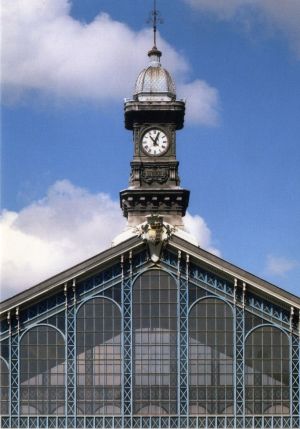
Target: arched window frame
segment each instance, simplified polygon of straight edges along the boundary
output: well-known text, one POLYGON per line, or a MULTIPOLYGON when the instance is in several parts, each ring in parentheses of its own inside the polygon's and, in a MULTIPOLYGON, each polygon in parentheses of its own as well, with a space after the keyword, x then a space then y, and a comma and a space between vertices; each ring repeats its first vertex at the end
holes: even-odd
MULTIPOLYGON (((235 332, 235 323, 236 325, 235 317, 235 313, 234 308, 232 304, 222 297, 211 294, 199 298, 192 303, 189 308, 188 313, 188 339, 189 337, 188 344, 188 389, 190 392, 190 335, 189 331, 190 323, 190 316, 192 311, 196 305, 200 304, 204 301, 210 299, 214 299, 220 301, 225 305, 226 305, 230 308, 232 317, 232 333, 233 337, 232 348, 232 372, 233 376, 232 389, 233 395, 232 404, 225 407, 224 411, 229 408, 235 409, 235 399, 234 399, 236 387, 236 381, 234 376, 235 372, 236 362, 236 339, 234 334, 235 332)), ((191 406, 189 400, 189 409, 191 406)), ((234 411, 233 413, 229 414, 234 415, 234 411)))
MULTIPOLYGON (((64 387, 65 392, 64 399, 64 413, 61 415, 65 415, 66 411, 66 407, 67 401, 66 402, 67 387, 66 382, 67 384, 67 367, 66 363, 67 359, 66 346, 66 337, 64 333, 58 328, 51 324, 43 323, 37 323, 33 325, 32 325, 27 328, 22 333, 19 337, 19 355, 20 367, 21 369, 22 356, 21 358, 22 345, 22 341, 25 335, 31 332, 32 330, 37 329, 40 327, 46 327, 54 330, 58 332, 61 336, 63 340, 64 346, 64 387)), ((19 403, 20 415, 29 415, 27 414, 22 414, 21 410, 22 408, 22 400, 20 396, 19 398, 19 403)), ((36 405, 30 404, 30 402, 27 406, 28 408, 33 407, 31 408, 36 408, 36 405)), ((21 380, 19 380, 20 385, 19 390, 21 387, 21 380)), ((50 414, 48 415, 54 416, 57 414, 50 414)))
MULTIPOLYGON (((177 399, 176 401, 177 411, 176 415, 179 411, 179 369, 178 365, 179 357, 180 331, 179 333, 179 318, 180 296, 180 289, 179 280, 177 276, 172 272, 160 266, 158 267, 154 267, 150 266, 140 271, 137 275, 132 278, 132 297, 131 308, 132 312, 131 316, 132 320, 132 342, 134 342, 134 313, 133 309, 134 299, 134 289, 136 284, 140 277, 152 271, 155 272, 160 272, 170 277, 176 286, 176 334, 177 366, 176 389, 176 393, 177 399)), ((132 369, 135 363, 135 358, 134 347, 132 347, 132 354, 131 358, 132 362, 132 369)), ((164 411, 161 416, 169 415, 167 411, 163 405, 159 407, 164 411)), ((133 394, 132 402, 134 410, 135 404, 134 395, 133 394)), ((142 405, 139 409, 140 410, 146 407, 142 405)), ((132 382, 132 387, 134 390, 134 382, 132 382)), ((131 374, 134 376, 134 369, 131 374)), ((151 406, 150 402, 147 406, 151 406)), ((155 417, 159 417, 158 415, 155 417)))
MULTIPOLYGON (((291 349, 292 347, 292 343, 291 338, 288 331, 281 327, 281 326, 270 323, 263 323, 256 326, 249 330, 245 336, 244 341, 244 349, 245 353, 244 366, 244 383, 245 389, 247 388, 246 379, 246 353, 247 341, 253 332, 266 327, 270 327, 274 329, 276 329, 280 331, 284 334, 286 335, 288 341, 289 351, 289 407, 289 415, 292 416, 292 379, 292 358, 291 360, 292 353, 291 349)), ((244 398, 245 406, 245 412, 247 408, 246 406, 246 397, 244 398)), ((253 416, 253 413, 248 414, 253 416)), ((281 415, 280 413, 276 415, 281 415)))
MULTIPOLYGON (((120 314, 120 348, 121 348, 120 352, 121 362, 120 375, 121 381, 120 385, 121 393, 121 400, 120 407, 114 405, 114 409, 119 409, 120 413, 115 416, 118 416, 122 414, 122 405, 123 399, 122 401, 123 378, 123 345, 123 313, 122 308, 119 303, 110 297, 104 296, 101 292, 94 295, 90 296, 81 301, 79 305, 76 307, 75 316, 75 324, 76 350, 75 357, 76 355, 75 362, 75 380, 76 392, 78 383, 77 377, 78 373, 77 368, 77 325, 78 315, 83 306, 89 302, 96 299, 101 299, 107 301, 116 306, 120 314)), ((75 403, 76 401, 76 414, 81 415, 85 415, 82 409, 82 404, 79 404, 78 397, 76 393, 75 403)), ((100 410, 104 407, 99 406, 97 409, 100 410)))

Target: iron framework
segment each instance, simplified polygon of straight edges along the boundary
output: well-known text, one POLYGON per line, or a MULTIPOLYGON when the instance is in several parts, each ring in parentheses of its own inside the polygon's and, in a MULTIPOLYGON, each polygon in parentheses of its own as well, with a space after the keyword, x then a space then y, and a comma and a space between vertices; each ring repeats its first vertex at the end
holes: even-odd
POLYGON ((247 291, 247 285, 236 278, 229 281, 204 269, 200 263, 190 261, 189 255, 179 251, 165 250, 159 263, 155 266, 149 259, 145 249, 134 255, 130 252, 125 253, 108 267, 82 281, 73 281, 63 284, 57 293, 44 299, 19 312, 19 308, 2 324, 1 341, 8 342, 9 352, 8 356, 10 372, 9 402, 10 414, 1 416, 1 427, 6 428, 55 428, 132 428, 144 427, 149 428, 254 428, 293 428, 300 427, 300 369, 299 320, 294 321, 288 311, 247 291), (179 367, 177 383, 178 387, 178 415, 162 416, 138 416, 133 414, 133 376, 132 313, 132 290, 136 276, 151 268, 164 270, 177 279, 178 295, 178 363, 179 367), (94 296, 107 296, 116 301, 122 311, 122 383, 121 398, 122 412, 120 416, 76 416, 76 310, 81 303, 94 296), (189 346, 188 321, 189 309, 198 296, 191 298, 192 287, 196 294, 219 297, 234 308, 234 415, 209 415, 189 416, 189 363, 189 346), (59 314, 64 314, 66 373, 66 399, 65 415, 59 416, 30 415, 22 416, 20 410, 20 381, 19 377, 20 359, 20 344, 22 333, 37 325, 44 324, 47 319, 59 314), (245 321, 245 312, 256 318, 282 330, 288 335, 290 342, 290 402, 291 406, 289 415, 245 415, 245 339, 247 332, 245 321))

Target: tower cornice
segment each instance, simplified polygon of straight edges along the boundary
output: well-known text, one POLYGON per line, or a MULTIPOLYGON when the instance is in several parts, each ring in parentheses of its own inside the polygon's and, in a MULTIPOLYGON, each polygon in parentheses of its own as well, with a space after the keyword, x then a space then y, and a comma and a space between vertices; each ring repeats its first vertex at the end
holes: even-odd
POLYGON ((182 226, 182 217, 184 217, 188 206, 190 193, 188 190, 177 187, 168 189, 158 188, 147 189, 143 188, 139 189, 126 189, 120 192, 120 203, 124 215, 128 220, 128 226, 134 226, 145 221, 145 216, 150 214, 157 215, 162 215, 164 220, 165 221, 174 226, 182 226))
POLYGON ((151 122, 154 123, 174 123, 176 126, 176 130, 182 129, 184 125, 185 103, 183 100, 169 101, 152 101, 144 100, 146 101, 126 100, 124 104, 125 124, 125 128, 129 130, 133 130, 134 124, 139 123, 151 122))

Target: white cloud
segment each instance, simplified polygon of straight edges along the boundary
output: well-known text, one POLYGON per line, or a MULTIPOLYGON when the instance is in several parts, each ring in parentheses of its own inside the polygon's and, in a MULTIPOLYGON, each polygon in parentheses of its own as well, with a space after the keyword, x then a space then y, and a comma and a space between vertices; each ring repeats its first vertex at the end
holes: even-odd
MULTIPOLYGON (((151 30, 135 32, 125 24, 114 20, 106 13, 100 13, 91 23, 83 23, 70 16, 71 3, 67 0, 4 0, 2 7, 2 74, 3 94, 6 102, 18 102, 22 96, 32 93, 47 95, 62 100, 76 98, 94 100, 98 102, 121 99, 132 95, 133 86, 137 75, 147 64, 146 52, 151 48, 151 30)), ((162 61, 164 66, 169 69, 179 83, 184 82, 190 68, 187 60, 160 37, 158 44, 163 53, 162 61)), ((198 81, 192 84, 196 97, 203 97, 202 107, 206 113, 202 115, 198 112, 193 112, 194 102, 189 110, 194 122, 200 117, 200 123, 205 123, 204 118, 208 118, 208 126, 215 122, 206 112, 210 111, 213 117, 217 115, 215 103, 211 104, 211 91, 217 91, 204 82, 200 88, 198 81)))
MULTIPOLYGON (((123 218, 118 202, 112 200, 109 195, 103 193, 93 194, 86 190, 75 186, 67 180, 61 180, 50 187, 46 197, 29 205, 19 212, 15 212, 3 210, 0 216, 0 227, 2 246, 0 265, 1 269, 1 300, 13 295, 94 255, 109 247, 113 239, 124 230, 127 221, 123 218)), ((203 219, 198 216, 187 214, 185 220, 186 227, 198 240, 201 246, 214 253, 219 253, 211 246, 211 233, 203 219)))
POLYGON ((200 11, 207 11, 212 13, 222 20, 228 20, 235 19, 244 24, 254 17, 253 13, 260 18, 268 29, 278 30, 286 36, 297 56, 300 60, 300 0, 294 0, 220 0, 184 0, 192 7, 200 11))
POLYGON ((294 260, 290 260, 286 258, 272 255, 268 255, 267 257, 266 270, 267 274, 278 276, 283 276, 290 271, 296 268, 299 264, 294 260))
POLYGON ((198 242, 200 247, 218 256, 222 256, 221 255, 220 251, 213 246, 212 240, 212 236, 211 232, 206 223, 204 219, 198 215, 191 215, 188 211, 183 219, 184 221, 184 227, 191 235, 195 237, 198 242))
POLYGON ((2 242, 1 285, 2 283, 1 300, 16 293, 98 253, 111 245, 112 238, 124 229, 125 223, 118 203, 114 201, 105 193, 91 194, 86 190, 75 186, 66 180, 56 182, 50 189, 46 197, 29 205, 18 213, 3 210, 0 219, 2 242))
POLYGON ((205 81, 196 80, 188 84, 183 84, 178 87, 178 92, 186 101, 187 122, 193 124, 217 125, 219 121, 219 98, 218 91, 214 88, 209 86, 205 81))

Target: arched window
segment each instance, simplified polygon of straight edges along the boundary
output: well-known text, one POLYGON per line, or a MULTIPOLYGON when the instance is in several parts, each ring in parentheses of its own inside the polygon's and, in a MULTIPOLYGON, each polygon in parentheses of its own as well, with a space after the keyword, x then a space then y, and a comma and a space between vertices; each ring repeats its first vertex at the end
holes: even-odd
POLYGON ((138 415, 171 415, 177 413, 177 293, 177 285, 173 278, 162 270, 150 270, 138 277, 133 290, 133 352, 134 356, 133 371, 133 385, 134 413, 138 415))
POLYGON ((63 415, 65 408, 65 346, 64 339, 61 334, 54 328, 49 326, 41 325, 33 328, 24 334, 21 340, 20 347, 20 405, 21 415, 35 414, 44 415, 63 415))
POLYGON ((121 405, 121 314, 117 305, 110 300, 103 297, 98 297, 90 300, 83 304, 80 308, 77 315, 77 410, 78 414, 91 415, 120 415, 121 405))
POLYGON ((257 328, 249 334, 246 340, 245 351, 245 382, 246 408, 249 414, 289 414, 289 361, 289 344, 288 337, 284 332, 277 328, 272 326, 263 326, 257 328))
POLYGON ((189 317, 189 414, 233 414, 233 317, 231 307, 221 300, 214 298, 207 298, 199 301, 192 307, 189 317))
POLYGON ((8 365, 5 360, 0 357, 0 416, 3 415, 8 415, 9 413, 9 370, 8 365))

